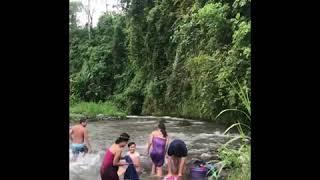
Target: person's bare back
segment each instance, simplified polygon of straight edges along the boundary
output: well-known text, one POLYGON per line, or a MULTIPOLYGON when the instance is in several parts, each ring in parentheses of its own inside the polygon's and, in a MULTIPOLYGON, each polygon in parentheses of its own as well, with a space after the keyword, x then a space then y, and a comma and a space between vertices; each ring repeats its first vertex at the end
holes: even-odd
POLYGON ((168 138, 166 136, 165 138, 163 134, 160 130, 156 130, 152 132, 151 135, 153 137, 158 137, 164 139, 168 138))
POLYGON ((78 154, 81 152, 87 152, 91 153, 92 152, 90 142, 89 144, 88 132, 87 127, 86 129, 87 124, 86 120, 82 119, 79 124, 74 126, 71 128, 69 133, 72 143, 71 145, 73 154, 78 154))
POLYGON ((84 135, 86 128, 84 127, 80 124, 73 126, 71 130, 72 132, 71 137, 72 139, 72 143, 79 144, 83 144, 84 142, 84 135))

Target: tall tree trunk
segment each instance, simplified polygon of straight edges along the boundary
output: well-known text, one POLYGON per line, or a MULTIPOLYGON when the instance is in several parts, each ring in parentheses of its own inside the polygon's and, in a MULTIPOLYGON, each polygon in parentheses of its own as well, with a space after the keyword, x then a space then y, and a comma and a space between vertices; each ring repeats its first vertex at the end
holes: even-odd
POLYGON ((91 10, 90 1, 92 0, 88 0, 88 2, 87 6, 84 7, 85 12, 87 16, 87 20, 88 36, 89 40, 91 40, 91 34, 92 24, 93 14, 93 10, 91 10))

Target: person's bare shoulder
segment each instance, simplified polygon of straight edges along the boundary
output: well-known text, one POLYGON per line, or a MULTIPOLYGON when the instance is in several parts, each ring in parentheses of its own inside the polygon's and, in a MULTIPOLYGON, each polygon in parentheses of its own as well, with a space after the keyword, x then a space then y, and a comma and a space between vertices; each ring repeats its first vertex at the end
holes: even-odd
POLYGON ((121 148, 117 146, 116 145, 115 152, 121 154, 122 152, 122 148, 121 148))
POLYGON ((76 125, 75 125, 71 128, 73 129, 77 129, 75 130, 82 129, 82 126, 78 124, 76 125))
POLYGON ((158 134, 158 130, 157 132, 156 130, 151 133, 153 136, 159 135, 158 134))
POLYGON ((117 147, 115 145, 111 145, 109 149, 112 153, 113 154, 115 154, 117 150, 117 147))
POLYGON ((137 152, 135 152, 135 156, 138 157, 140 157, 140 154, 137 152))

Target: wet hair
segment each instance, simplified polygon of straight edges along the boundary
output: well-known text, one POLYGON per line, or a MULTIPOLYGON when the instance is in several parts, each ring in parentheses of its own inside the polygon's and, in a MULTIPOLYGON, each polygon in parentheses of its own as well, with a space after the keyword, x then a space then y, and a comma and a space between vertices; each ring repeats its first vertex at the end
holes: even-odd
POLYGON ((164 119, 162 119, 158 122, 161 123, 166 123, 166 120, 164 119))
POLYGON ((82 123, 87 121, 87 119, 85 118, 83 118, 79 120, 79 123, 82 124, 82 123))
POLYGON ((130 147, 132 145, 136 145, 135 142, 130 142, 129 144, 128 142, 128 147, 130 147))
POLYGON ((167 138, 167 134, 165 124, 164 125, 163 121, 160 121, 158 125, 158 127, 165 138, 166 136, 167 138))
POLYGON ((184 157, 186 157, 188 153, 188 151, 186 145, 182 140, 177 139, 173 141, 172 141, 169 146, 168 151, 168 155, 170 156, 174 156, 179 158, 184 157))
POLYGON ((116 139, 115 143, 118 144, 122 142, 128 142, 130 138, 130 137, 127 133, 123 133, 116 139))

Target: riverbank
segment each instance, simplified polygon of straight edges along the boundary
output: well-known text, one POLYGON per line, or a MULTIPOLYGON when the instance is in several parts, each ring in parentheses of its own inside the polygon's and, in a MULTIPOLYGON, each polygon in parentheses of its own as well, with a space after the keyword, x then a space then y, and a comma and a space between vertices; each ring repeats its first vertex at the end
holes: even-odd
MULTIPOLYGON (((98 103, 92 102, 81 102, 70 105, 70 111, 69 115, 70 121, 76 121, 82 118, 86 117, 89 119, 97 119, 95 120, 104 119, 162 119, 187 121, 192 120, 196 120, 205 121, 209 122, 210 120, 198 118, 180 117, 161 115, 154 116, 152 115, 129 115, 124 111, 117 107, 113 102, 108 101, 106 102, 102 102, 98 103)), ((220 122, 214 122, 218 125, 226 125, 220 122)))
POLYGON ((90 119, 108 118, 121 119, 126 118, 127 114, 123 111, 118 108, 111 102, 96 103, 92 102, 80 102, 74 104, 70 106, 70 113, 69 115, 70 121, 76 121, 84 117, 86 117, 90 119))

